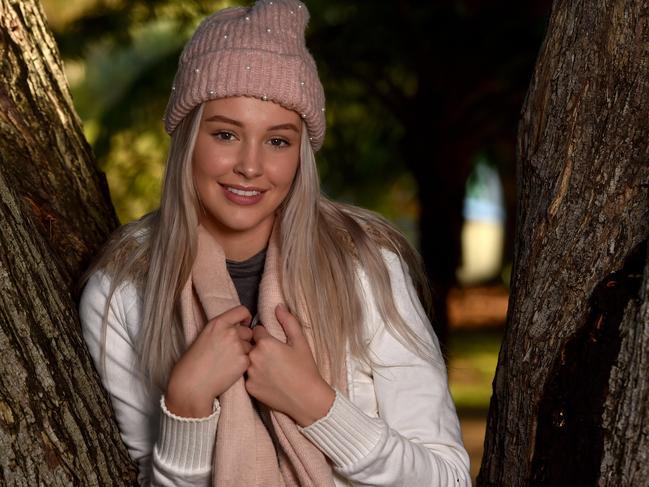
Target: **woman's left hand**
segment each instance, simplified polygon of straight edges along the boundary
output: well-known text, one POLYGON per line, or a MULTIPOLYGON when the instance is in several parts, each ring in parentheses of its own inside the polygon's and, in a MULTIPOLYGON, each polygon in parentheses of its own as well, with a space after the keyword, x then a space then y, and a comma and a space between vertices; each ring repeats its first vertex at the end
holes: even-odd
POLYGON ((246 389, 251 395, 271 408, 285 413, 291 417, 300 425, 305 427, 327 414, 335 398, 335 392, 324 380, 318 371, 309 346, 298 321, 284 305, 278 305, 275 310, 276 316, 287 337, 288 342, 284 343, 271 336, 263 326, 259 325, 254 328, 253 337, 255 344, 248 356, 250 361, 247 371, 246 389))

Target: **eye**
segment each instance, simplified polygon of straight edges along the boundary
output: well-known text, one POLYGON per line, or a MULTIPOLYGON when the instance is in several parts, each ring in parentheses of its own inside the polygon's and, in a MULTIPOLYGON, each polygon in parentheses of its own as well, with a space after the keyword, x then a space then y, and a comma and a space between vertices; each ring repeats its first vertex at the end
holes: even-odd
POLYGON ((217 140, 223 141, 227 141, 225 142, 231 141, 235 139, 235 135, 233 133, 226 131, 219 131, 212 134, 217 140))
POLYGON ((290 146, 290 143, 285 139, 277 137, 274 137, 269 140, 270 144, 275 147, 285 147, 290 146))

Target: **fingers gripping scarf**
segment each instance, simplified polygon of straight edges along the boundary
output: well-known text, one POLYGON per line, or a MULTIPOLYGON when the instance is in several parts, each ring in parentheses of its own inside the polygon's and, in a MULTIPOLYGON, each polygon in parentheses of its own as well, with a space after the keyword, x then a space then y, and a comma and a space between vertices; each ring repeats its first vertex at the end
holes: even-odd
MULTIPOLYGON (((257 413, 245 388, 244 378, 240 378, 219 397, 221 410, 218 422, 213 469, 213 487, 241 486, 248 487, 302 486, 306 487, 333 486, 332 471, 323 454, 307 439, 299 431, 294 421, 285 414, 273 410, 269 412, 273 429, 279 443, 279 450, 277 454, 269 432, 257 413)), ((224 251, 203 227, 199 226, 197 253, 190 277, 181 294, 181 315, 187 347, 193 342, 207 321, 239 304, 238 295, 226 268, 224 251)), ((275 316, 275 305, 284 302, 279 277, 279 254, 276 225, 270 240, 259 295, 259 311, 261 322, 272 336, 284 342, 286 338, 282 328, 275 316)), ((331 383, 328 370, 321 370, 323 377, 331 383)), ((307 332, 307 339, 313 351, 312 340, 307 332)))

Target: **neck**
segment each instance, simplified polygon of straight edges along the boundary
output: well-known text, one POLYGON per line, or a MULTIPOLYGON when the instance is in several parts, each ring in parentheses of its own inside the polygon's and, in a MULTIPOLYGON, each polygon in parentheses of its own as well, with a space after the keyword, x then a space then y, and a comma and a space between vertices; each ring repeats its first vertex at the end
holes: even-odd
POLYGON ((257 254, 267 246, 272 230, 275 217, 264 220, 253 228, 242 231, 222 228, 209 221, 202 221, 200 222, 208 232, 219 244, 223 249, 226 259, 234 261, 243 261, 257 254))

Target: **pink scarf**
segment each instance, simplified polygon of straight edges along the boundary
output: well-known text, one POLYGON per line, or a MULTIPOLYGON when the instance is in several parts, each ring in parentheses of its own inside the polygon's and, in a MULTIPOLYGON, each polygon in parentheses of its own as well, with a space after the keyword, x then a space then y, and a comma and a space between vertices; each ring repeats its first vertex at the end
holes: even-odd
MULTIPOLYGON (((241 378, 219 397, 221 410, 218 422, 213 470, 213 486, 217 487, 334 486, 331 468, 323 454, 307 439, 299 431, 294 421, 285 414, 260 405, 264 414, 269 414, 272 424, 273 433, 277 438, 279 446, 276 453, 271 435, 257 413, 245 388, 244 379, 241 378)), ((236 290, 226 268, 224 252, 216 241, 203 227, 199 225, 197 256, 190 276, 181 294, 181 314, 187 346, 191 344, 208 320, 240 304, 236 290)), ((260 320, 272 336, 285 342, 286 337, 274 314, 276 305, 284 302, 279 277, 279 251, 276 225, 269 242, 264 271, 260 286, 259 311, 260 320)), ((330 383, 329 371, 322 370, 323 377, 330 383)), ((306 334, 313 351, 313 343, 310 336, 306 334)))

